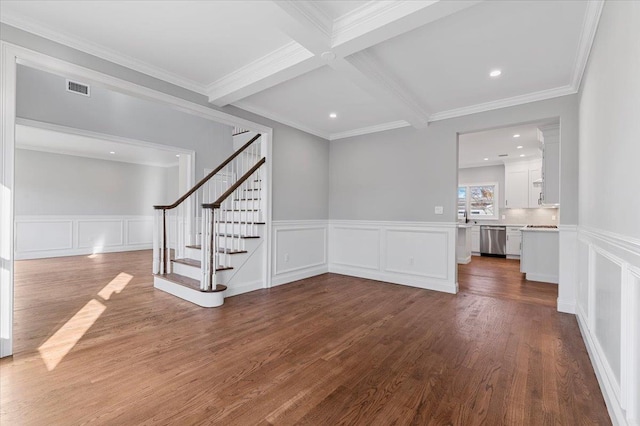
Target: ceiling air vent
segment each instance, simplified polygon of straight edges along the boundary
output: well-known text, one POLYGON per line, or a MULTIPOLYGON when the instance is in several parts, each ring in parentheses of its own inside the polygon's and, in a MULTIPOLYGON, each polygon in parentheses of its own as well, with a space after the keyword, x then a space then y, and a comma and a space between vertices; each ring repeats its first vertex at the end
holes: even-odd
POLYGON ((90 96, 90 86, 82 83, 77 82, 70 80, 67 79, 66 82, 67 86, 66 89, 67 91, 85 96, 90 96))
POLYGON ((508 157, 508 154, 501 154, 499 155, 497 156, 499 157, 508 157))

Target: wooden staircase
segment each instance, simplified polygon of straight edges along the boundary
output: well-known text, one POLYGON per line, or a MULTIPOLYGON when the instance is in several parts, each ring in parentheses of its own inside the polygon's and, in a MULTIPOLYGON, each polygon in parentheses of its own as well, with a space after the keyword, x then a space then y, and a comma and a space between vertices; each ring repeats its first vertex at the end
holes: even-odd
POLYGON ((154 287, 203 307, 214 307, 222 305, 227 294, 238 294, 246 290, 247 277, 262 272, 263 257, 258 252, 264 249, 265 225, 263 211, 263 168, 265 161, 255 143, 260 138, 258 134, 175 203, 168 206, 154 206, 157 213, 157 223, 154 241, 154 287), (222 188, 211 188, 210 184, 218 174, 224 174, 227 185, 222 188))

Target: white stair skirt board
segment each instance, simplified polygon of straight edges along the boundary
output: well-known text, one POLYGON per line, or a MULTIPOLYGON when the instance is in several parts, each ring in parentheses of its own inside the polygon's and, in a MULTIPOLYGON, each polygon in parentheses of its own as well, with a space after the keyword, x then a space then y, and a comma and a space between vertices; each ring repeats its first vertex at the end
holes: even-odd
POLYGON ((225 291, 213 292, 204 292, 192 289, 169 281, 159 276, 154 276, 154 287, 158 289, 195 304, 199 306, 208 308, 221 306, 224 302, 224 295, 225 291))

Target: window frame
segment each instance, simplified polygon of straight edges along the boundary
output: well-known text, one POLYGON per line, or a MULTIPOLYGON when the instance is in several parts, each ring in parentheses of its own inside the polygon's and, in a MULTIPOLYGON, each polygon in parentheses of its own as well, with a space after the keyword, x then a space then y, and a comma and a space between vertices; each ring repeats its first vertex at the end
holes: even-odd
MULTIPOLYGON (((460 188, 465 187, 466 201, 466 211, 468 214, 467 218, 470 220, 499 220, 500 214, 499 186, 498 182, 482 182, 478 183, 465 183, 463 184, 459 183, 456 195, 456 206, 458 206, 458 195, 460 191, 460 188), (493 216, 479 215, 471 215, 471 210, 470 206, 471 202, 471 187, 480 187, 483 186, 494 186, 493 198, 494 212, 493 216)), ((461 215, 458 211, 458 219, 464 219, 464 215, 461 215)))

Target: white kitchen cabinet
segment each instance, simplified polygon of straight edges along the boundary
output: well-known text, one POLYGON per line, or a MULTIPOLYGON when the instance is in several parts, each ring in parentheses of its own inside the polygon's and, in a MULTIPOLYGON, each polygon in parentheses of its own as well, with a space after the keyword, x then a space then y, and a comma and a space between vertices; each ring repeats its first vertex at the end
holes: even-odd
POLYGON ((542 161, 538 160, 530 163, 529 174, 529 208, 536 208, 541 207, 542 202, 541 198, 542 194, 542 161))
POLYGON ((521 227, 519 226, 517 227, 507 227, 506 240, 506 253, 508 257, 520 257, 521 253, 521 246, 522 236, 520 231, 521 227))
POLYGON ((476 253, 479 254, 480 250, 480 226, 478 225, 474 225, 471 230, 471 249, 472 253, 476 253))
POLYGON ((536 160, 515 162, 505 164, 505 208, 537 208, 542 207, 540 200, 542 188, 542 161, 538 159, 536 160))
POLYGON ((505 164, 505 208, 529 208, 529 171, 527 162, 520 162, 505 164))
POLYGON ((520 267, 521 272, 525 273, 528 280, 552 283, 558 284, 559 274, 559 234, 557 229, 535 229, 527 228, 522 231, 522 247, 520 267))
POLYGON ((543 205, 559 205, 560 199, 560 130, 559 123, 547 126, 543 126, 539 128, 542 137, 538 139, 543 139, 542 181, 542 196, 541 200, 543 205))

